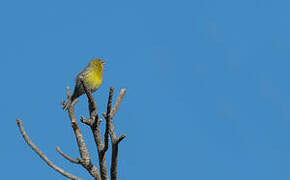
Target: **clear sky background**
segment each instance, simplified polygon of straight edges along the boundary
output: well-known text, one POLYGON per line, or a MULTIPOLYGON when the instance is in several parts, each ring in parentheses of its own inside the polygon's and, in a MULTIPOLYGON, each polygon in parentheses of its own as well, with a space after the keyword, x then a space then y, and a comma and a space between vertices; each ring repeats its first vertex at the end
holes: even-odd
MULTIPOLYGON (((119 176, 121 180, 140 180, 157 179, 180 180, 257 180, 290 179, 290 87, 289 83, 290 49, 290 2, 285 0, 215 0, 153 0, 139 1, 133 0, 111 1, 89 0, 82 1, 66 0, 51 0, 47 1, 31 0, 5 0, 0 2, 0 52, 1 99, 0 103, 1 119, 1 138, 0 159, 1 179, 65 179, 45 164, 25 143, 16 126, 16 117, 21 118, 26 131, 33 141, 55 164, 76 175, 86 179, 90 177, 83 169, 66 161, 56 153, 55 148, 58 144, 63 151, 74 157, 79 157, 76 144, 67 114, 61 108, 60 101, 65 99, 65 86, 74 86, 74 76, 87 65, 90 59, 98 57, 103 58, 107 63, 104 70, 104 83, 94 95, 100 112, 104 112, 110 85, 119 90, 126 87, 128 91, 114 121, 119 135, 126 132, 127 138, 120 144, 119 176)), ((82 130, 86 138, 91 154, 95 155, 95 146, 88 127, 82 125, 82 130)), ((81 97, 76 109, 78 117, 82 114, 87 115, 87 102, 85 97, 81 97)))

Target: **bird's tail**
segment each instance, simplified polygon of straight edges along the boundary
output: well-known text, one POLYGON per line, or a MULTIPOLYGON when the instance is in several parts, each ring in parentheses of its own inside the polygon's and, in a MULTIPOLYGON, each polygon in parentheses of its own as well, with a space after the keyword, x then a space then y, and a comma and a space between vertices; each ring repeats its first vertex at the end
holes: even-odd
POLYGON ((64 111, 68 110, 69 106, 70 107, 72 103, 72 97, 70 97, 65 103, 63 107, 63 110, 66 110, 64 111))

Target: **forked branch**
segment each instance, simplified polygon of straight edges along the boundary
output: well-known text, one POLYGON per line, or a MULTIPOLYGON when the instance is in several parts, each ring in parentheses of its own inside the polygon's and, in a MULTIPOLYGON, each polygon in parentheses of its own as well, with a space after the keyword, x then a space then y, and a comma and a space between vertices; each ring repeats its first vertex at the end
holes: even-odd
MULTIPOLYGON (((107 113, 103 113, 103 115, 106 120, 106 132, 110 135, 112 147, 111 167, 110 171, 111 179, 112 180, 116 180, 118 179, 117 172, 118 152, 118 145, 126 136, 127 135, 123 134, 119 137, 116 136, 114 125, 112 120, 115 115, 126 92, 126 89, 121 89, 121 90, 118 97, 117 98, 115 105, 114 104, 112 111, 111 109, 111 105, 113 93, 113 88, 111 87, 110 89, 109 98, 107 106, 107 113)), ((105 133, 105 137, 106 139, 106 135, 105 133)))
POLYGON ((116 113, 125 94, 126 90, 122 89, 112 110, 111 111, 113 92, 114 90, 111 86, 108 99, 107 108, 107 112, 103 114, 106 120, 106 124, 104 138, 105 146, 103 143, 100 131, 100 126, 101 120, 98 116, 96 112, 97 112, 95 100, 92 97, 92 95, 87 86, 87 85, 83 79, 80 79, 88 99, 90 114, 90 118, 88 119, 81 117, 81 121, 86 124, 89 125, 93 134, 95 142, 97 147, 99 163, 100 168, 100 172, 102 180, 107 180, 109 179, 107 171, 105 154, 108 148, 109 144, 109 134, 111 138, 112 150, 111 173, 111 180, 117 180, 117 170, 118 148, 118 143, 126 137, 124 133, 119 139, 116 135, 112 119, 116 113))
MULTIPOLYGON (((75 100, 69 107, 68 109, 68 113, 70 118, 72 127, 76 138, 80 154, 81 158, 81 165, 97 180, 102 180, 100 174, 99 169, 98 171, 97 167, 92 164, 90 155, 86 146, 83 136, 77 123, 76 118, 74 111, 74 106, 76 102, 75 100)), ((67 94, 68 100, 70 97, 70 90, 67 86, 67 94)))
MULTIPOLYGON (((83 168, 87 170, 92 177, 96 180, 109 180, 106 159, 105 155, 109 147, 109 139, 111 139, 112 151, 110 174, 110 180, 118 180, 117 173, 118 149, 119 143, 127 136, 123 133, 119 138, 116 134, 113 122, 113 118, 115 115, 125 94, 126 90, 122 88, 112 109, 112 101, 114 89, 111 87, 110 89, 107 106, 107 112, 102 114, 106 120, 104 138, 104 144, 101 135, 100 124, 102 121, 99 117, 97 113, 97 106, 95 101, 89 89, 83 79, 81 79, 82 86, 87 96, 89 104, 89 109, 90 117, 87 119, 81 116, 81 122, 89 126, 92 132, 95 142, 97 148, 99 165, 100 170, 95 166, 91 163, 91 157, 80 129, 77 122, 76 117, 74 110, 74 106, 78 101, 74 100, 68 108, 68 113, 73 131, 76 139, 79 151, 80 158, 75 159, 61 151, 61 150, 58 146, 56 149, 59 154, 67 160, 74 164, 80 164, 83 168)), ((75 180, 81 180, 81 179, 65 171, 52 163, 32 142, 26 134, 22 125, 21 121, 17 118, 17 124, 24 139, 27 143, 48 165, 61 174, 66 177, 75 180)), ((67 89, 67 98, 70 100, 71 92, 68 86, 67 89)), ((63 100, 62 105, 66 104, 63 100)))

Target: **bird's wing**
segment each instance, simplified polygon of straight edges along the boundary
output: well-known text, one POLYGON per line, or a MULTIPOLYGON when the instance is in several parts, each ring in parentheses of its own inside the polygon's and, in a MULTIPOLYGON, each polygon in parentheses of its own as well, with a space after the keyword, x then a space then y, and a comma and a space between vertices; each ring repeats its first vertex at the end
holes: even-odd
POLYGON ((87 67, 84 69, 77 75, 76 80, 76 81, 80 80, 81 76, 85 77, 85 75, 86 77, 89 72, 90 68, 91 67, 87 67))

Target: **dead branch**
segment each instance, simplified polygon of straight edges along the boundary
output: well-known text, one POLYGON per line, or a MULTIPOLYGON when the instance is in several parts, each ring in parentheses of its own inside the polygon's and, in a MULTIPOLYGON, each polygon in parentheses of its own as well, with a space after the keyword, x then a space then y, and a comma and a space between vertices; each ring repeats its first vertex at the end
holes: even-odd
POLYGON ((121 89, 118 97, 114 106, 113 107, 112 111, 110 115, 112 119, 113 119, 118 110, 119 107, 122 100, 123 99, 126 92, 126 89, 121 89))
POLYGON ((22 135, 27 144, 39 155, 41 159, 42 159, 52 168, 64 176, 71 179, 76 180, 82 180, 82 179, 71 174, 65 171, 54 164, 50 161, 44 153, 40 151, 40 150, 30 139, 26 133, 23 127, 22 123, 20 119, 15 119, 17 120, 17 124, 22 135))
MULTIPOLYGON (((76 138, 80 154, 81 158, 81 165, 97 180, 102 180, 100 174, 100 173, 96 166, 92 165, 90 155, 87 148, 81 132, 79 128, 77 123, 76 118, 74 111, 74 105, 75 105, 77 101, 75 101, 69 106, 68 111, 68 113, 70 118, 72 127, 76 138)), ((67 88, 67 95, 69 99, 70 97, 70 90, 71 89, 67 88)))
POLYGON ((106 120, 106 127, 104 137, 105 145, 104 145, 101 137, 100 128, 101 118, 100 120, 97 114, 96 104, 87 86, 87 85, 83 79, 80 79, 88 99, 90 114, 90 118, 88 119, 81 117, 81 121, 86 124, 90 126, 92 131, 97 148, 99 160, 100 171, 102 180, 109 180, 107 171, 105 154, 108 148, 109 144, 109 134, 111 138, 112 150, 111 173, 111 180, 117 180, 117 170, 118 150, 118 146, 119 142, 123 140, 126 136, 124 133, 119 139, 116 135, 112 119, 115 115, 125 94, 126 89, 121 89, 120 93, 114 106, 113 105, 113 110, 111 110, 112 104, 113 91, 114 91, 113 87, 110 88, 109 96, 107 106, 107 112, 103 114, 106 120))
POLYGON ((90 118, 88 119, 81 117, 81 121, 89 126, 90 126, 94 139, 95 143, 97 147, 98 156, 100 171, 101 176, 102 180, 109 180, 107 169, 106 160, 104 150, 103 152, 104 146, 102 140, 100 131, 100 127, 101 119, 98 117, 97 112, 97 108, 96 103, 92 96, 92 95, 83 79, 81 79, 81 84, 82 82, 83 88, 88 98, 89 108, 90 114, 90 118))
POLYGON ((106 120, 106 125, 108 129, 108 133, 110 134, 112 147, 111 167, 110 171, 111 179, 112 180, 118 180, 117 171, 118 151, 118 145, 126 136, 127 135, 123 134, 119 137, 116 136, 114 125, 112 120, 115 115, 126 92, 126 89, 121 89, 118 97, 114 106, 113 107, 112 112, 108 111, 110 109, 112 100, 113 88, 110 89, 108 104, 107 103, 107 113, 103 113, 103 115, 106 120))
MULTIPOLYGON (((102 121, 99 117, 97 113, 97 106, 95 101, 87 85, 81 77, 81 82, 88 99, 90 117, 87 119, 81 116, 81 122, 89 126, 92 132, 97 149, 98 154, 99 166, 100 170, 92 164, 90 154, 88 150, 82 134, 77 122, 74 110, 74 106, 78 101, 74 100, 68 108, 68 113, 73 131, 76 139, 80 155, 80 158, 75 159, 61 151, 59 147, 56 148, 58 153, 63 157, 72 163, 79 164, 88 171, 91 176, 96 180, 109 180, 106 160, 105 155, 109 147, 109 138, 110 136, 112 147, 112 152, 111 165, 110 172, 111 180, 118 180, 117 173, 118 149, 118 145, 127 135, 123 134, 119 137, 117 137, 114 126, 113 122, 113 118, 115 115, 125 94, 126 90, 122 88, 112 109, 112 101, 113 93, 114 89, 111 87, 110 89, 107 106, 107 112, 102 114, 106 120, 104 138, 104 145, 101 136, 100 124, 102 121)), ((17 120, 17 123, 23 136, 25 140, 29 145, 47 164, 60 173, 65 176, 71 179, 75 179, 80 180, 80 178, 74 176, 66 172, 53 164, 47 158, 29 139, 25 133, 20 120, 17 120)), ((71 92, 68 86, 67 89, 67 99, 70 99, 71 92)), ((63 106, 65 103, 63 100, 62 102, 63 106)))
POLYGON ((75 164, 80 164, 81 162, 81 160, 79 158, 75 159, 69 156, 63 152, 61 150, 57 145, 56 149, 59 154, 69 161, 75 164))

